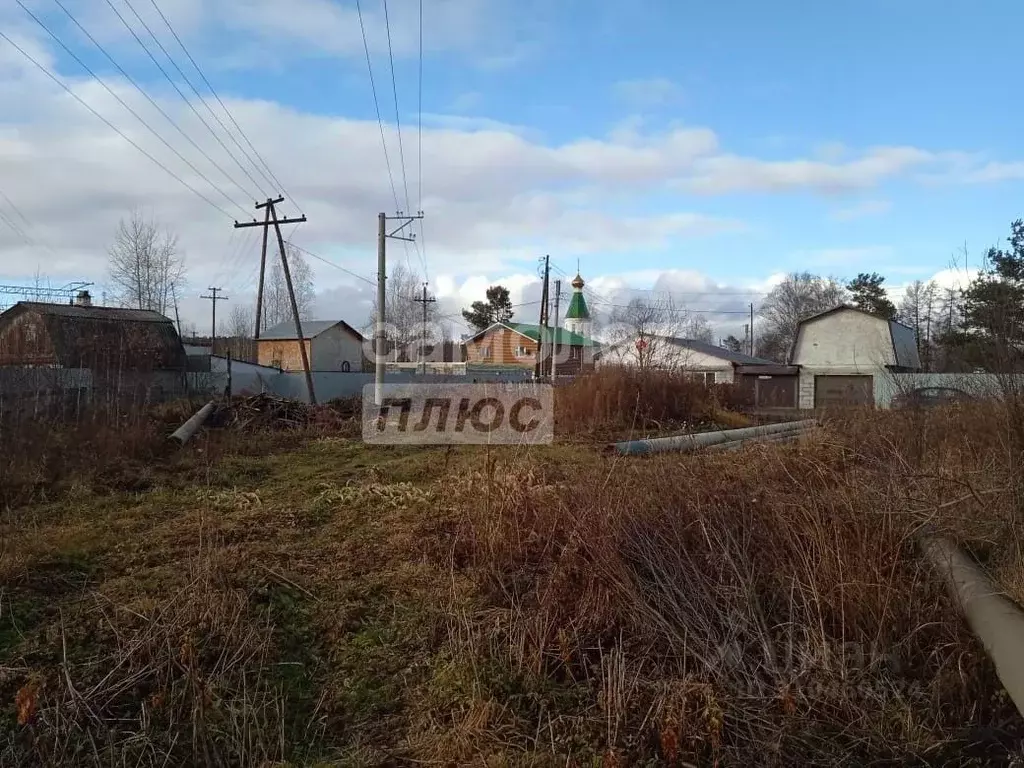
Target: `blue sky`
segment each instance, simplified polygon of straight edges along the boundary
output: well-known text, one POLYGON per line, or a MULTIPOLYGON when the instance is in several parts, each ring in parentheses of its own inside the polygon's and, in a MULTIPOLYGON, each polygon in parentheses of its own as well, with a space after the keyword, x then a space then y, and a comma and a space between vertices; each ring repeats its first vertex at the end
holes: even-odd
MULTIPOLYGON (((942 272, 966 241, 972 263, 988 246, 1002 241, 1017 215, 1024 171, 1014 99, 1017 53, 996 36, 1024 20, 1024 6, 1005 0, 980 4, 869 1, 825 3, 552 2, 497 0, 424 0, 423 185, 428 267, 452 309, 482 282, 507 280, 529 297, 537 257, 548 251, 566 270, 579 262, 586 277, 607 291, 651 288, 660 272, 675 272, 682 290, 765 289, 780 273, 802 269, 843 276, 876 269, 896 284, 942 272)), ((311 216, 296 241, 362 275, 373 275, 373 211, 393 208, 354 3, 337 0, 293 0, 285 6, 264 0, 162 0, 159 4, 275 171, 311 216)), ((132 204, 178 223, 198 284, 235 279, 237 295, 251 291, 250 247, 191 195, 168 178, 132 189, 140 175, 161 173, 81 108, 60 95, 0 40, 0 87, 33 97, 0 127, 22 143, 0 144, 0 185, 62 257, 10 259, 0 270, 9 281, 45 267, 59 278, 102 279, 102 258, 111 225, 132 204), (77 243, 52 221, 57 198, 65 211, 89 206, 88 184, 68 184, 54 169, 54 145, 45 142, 59 112, 69 135, 100 144, 120 185, 98 195, 104 226, 77 243), (38 177, 37 188, 20 193, 17 178, 38 177)), ((415 199, 420 178, 417 156, 418 4, 413 0, 388 2, 408 183, 415 199)), ((150 93, 200 137, 203 130, 104 3, 63 1, 150 93)), ((83 97, 164 160, 168 155, 16 6, 1 12, 17 35, 83 97)), ((380 1, 364 0, 363 9, 386 137, 400 195, 402 188, 390 70, 380 1)), ((50 0, 23 1, 170 139, 175 136, 50 0)), ((366 286, 338 271, 317 267, 318 286, 335 301, 364 309, 366 286)), ((147 0, 132 2, 188 73, 188 65, 147 0)), ((81 225, 81 215, 67 212, 68 226, 81 225)), ((103 165, 88 157, 92 178, 103 165)), ((228 195, 251 205, 240 189, 228 195)))

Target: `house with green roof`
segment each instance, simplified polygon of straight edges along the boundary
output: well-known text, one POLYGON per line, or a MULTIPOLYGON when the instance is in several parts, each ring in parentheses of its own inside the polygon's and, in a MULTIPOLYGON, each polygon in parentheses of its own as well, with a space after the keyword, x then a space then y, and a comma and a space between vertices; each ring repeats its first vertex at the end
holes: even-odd
POLYGON ((536 324, 509 322, 495 323, 465 341, 467 365, 472 366, 502 367, 534 369, 538 361, 538 355, 543 333, 544 357, 554 354, 556 376, 573 375, 593 369, 595 357, 599 345, 592 339, 566 328, 543 328, 536 324))

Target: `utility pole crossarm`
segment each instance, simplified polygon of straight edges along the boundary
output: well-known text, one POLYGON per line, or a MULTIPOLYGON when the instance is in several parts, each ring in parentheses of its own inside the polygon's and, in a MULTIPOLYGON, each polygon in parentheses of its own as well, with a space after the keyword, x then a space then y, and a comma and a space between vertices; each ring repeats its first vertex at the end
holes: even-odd
MULTIPOLYGON (((254 221, 240 223, 236 221, 233 226, 236 228, 259 227, 266 227, 266 223, 261 221, 253 220, 254 221)), ((307 221, 305 214, 298 218, 282 218, 277 220, 277 224, 279 225, 295 223, 303 223, 307 221)))
POLYGON ((415 235, 407 237, 403 235, 398 234, 415 220, 424 219, 424 214, 420 211, 417 215, 409 216, 402 215, 394 216, 385 216, 385 221, 402 221, 403 223, 391 232, 385 235, 389 238, 397 240, 403 240, 409 242, 415 242, 415 235))
POLYGON ((210 295, 201 295, 199 298, 211 300, 212 310, 211 346, 211 353, 212 353, 216 338, 216 309, 217 301, 226 300, 230 297, 217 294, 224 289, 217 287, 209 287, 210 295))

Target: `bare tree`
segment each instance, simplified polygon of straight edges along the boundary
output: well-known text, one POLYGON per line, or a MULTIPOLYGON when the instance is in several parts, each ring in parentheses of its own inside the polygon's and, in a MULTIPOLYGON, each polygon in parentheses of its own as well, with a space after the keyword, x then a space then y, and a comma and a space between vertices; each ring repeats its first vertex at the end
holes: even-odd
POLYGON ((252 338, 254 334, 255 322, 255 315, 254 308, 246 304, 234 304, 228 318, 227 335, 234 338, 252 338))
MULTIPOLYGON (((264 292, 264 306, 261 320, 262 330, 293 319, 283 268, 278 258, 272 262, 264 292)), ((312 319, 312 312, 315 299, 315 289, 312 269, 299 250, 286 243, 286 250, 299 317, 303 320, 312 319)))
POLYGON ((809 316, 825 311, 843 303, 848 297, 847 291, 839 281, 833 278, 824 278, 807 272, 790 274, 774 287, 762 303, 759 314, 762 320, 762 329, 758 342, 759 356, 780 361, 784 361, 795 339, 799 322, 809 316))
POLYGON ((924 370, 932 370, 934 357, 935 337, 941 335, 942 321, 939 310, 939 288, 934 281, 925 282, 918 280, 909 284, 900 303, 898 317, 899 321, 914 329, 920 361, 924 370))
POLYGON ((652 299, 634 298, 625 306, 616 308, 611 315, 607 336, 610 342, 604 355, 605 362, 616 364, 634 365, 643 370, 654 367, 671 368, 681 364, 679 347, 671 343, 671 339, 681 336, 686 323, 684 312, 674 307, 670 296, 652 299))
MULTIPOLYGON (((386 281, 385 304, 385 321, 388 347, 390 351, 388 356, 392 361, 407 362, 417 358, 419 341, 423 335, 423 305, 415 301, 422 293, 422 278, 403 263, 398 262, 392 269, 386 281)), ((374 299, 370 318, 366 328, 371 335, 378 314, 376 296, 374 299)), ((427 325, 432 326, 437 316, 436 304, 427 303, 427 325)), ((428 327, 428 336, 432 335, 428 327)))
POLYGON ((252 361, 256 361, 256 342, 252 339, 256 328, 256 311, 254 307, 248 304, 234 304, 231 308, 231 312, 227 316, 227 325, 221 329, 221 336, 226 340, 230 354, 240 359, 252 361))
POLYGON ((682 331, 685 338, 699 341, 710 344, 714 344, 715 337, 714 330, 710 323, 704 315, 700 314, 691 314, 684 320, 682 331))
POLYGON ((108 252, 109 283, 120 303, 125 306, 151 310, 164 314, 173 310, 174 295, 182 293, 185 283, 185 262, 178 250, 177 236, 153 220, 146 220, 138 210, 134 210, 127 221, 122 219, 115 234, 114 242, 108 252))

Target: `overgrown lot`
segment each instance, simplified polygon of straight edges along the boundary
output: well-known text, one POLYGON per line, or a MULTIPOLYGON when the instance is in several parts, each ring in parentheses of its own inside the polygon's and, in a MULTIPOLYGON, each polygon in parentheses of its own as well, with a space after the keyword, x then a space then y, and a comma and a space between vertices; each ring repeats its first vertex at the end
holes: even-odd
POLYGON ((263 765, 267 764, 718 765, 1006 764, 1024 733, 981 648, 913 549, 912 534, 927 521, 965 541, 1013 596, 1024 598, 1020 470, 1007 415, 998 405, 945 411, 847 414, 798 445, 759 445, 730 454, 660 455, 640 460, 605 456, 593 445, 450 449, 370 448, 330 428, 242 434, 211 429, 182 451, 132 454, 112 481, 97 482, 85 463, 44 492, 8 497, 0 530, 0 765, 263 765))

